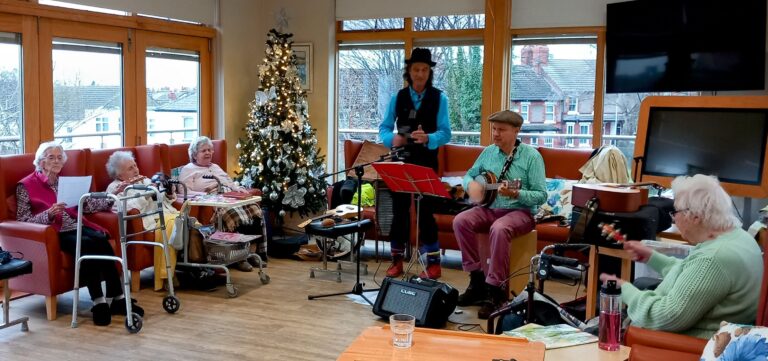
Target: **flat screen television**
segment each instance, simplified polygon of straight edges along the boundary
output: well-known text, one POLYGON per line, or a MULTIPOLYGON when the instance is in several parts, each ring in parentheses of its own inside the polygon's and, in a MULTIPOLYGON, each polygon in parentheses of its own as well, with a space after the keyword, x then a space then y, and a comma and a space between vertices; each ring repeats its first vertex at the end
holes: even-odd
POLYGON ((766 33, 766 0, 637 0, 607 4, 606 49, 606 92, 611 93, 683 91, 758 90, 765 89, 766 33))
POLYGON ((638 122, 638 131, 634 155, 640 157, 640 181, 653 181, 669 187, 675 176, 699 174, 716 175, 730 195, 761 198, 768 197, 768 168, 766 164, 766 147, 768 143, 768 96, 748 97, 648 97, 643 101, 638 122))

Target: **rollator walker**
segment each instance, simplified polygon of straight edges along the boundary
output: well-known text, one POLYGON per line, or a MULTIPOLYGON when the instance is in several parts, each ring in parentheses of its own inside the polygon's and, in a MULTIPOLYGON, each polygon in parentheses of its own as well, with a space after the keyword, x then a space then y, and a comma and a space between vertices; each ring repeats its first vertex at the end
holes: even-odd
POLYGON ((174 291, 169 255, 170 249, 167 236, 162 201, 163 194, 155 186, 135 184, 125 188, 126 197, 119 197, 110 193, 102 192, 86 193, 80 197, 78 208, 77 225, 77 234, 75 262, 75 275, 73 293, 72 328, 78 328, 77 311, 79 296, 80 263, 84 260, 106 260, 119 262, 122 266, 124 299, 126 303, 126 314, 125 327, 131 333, 137 333, 142 329, 143 323, 142 317, 136 313, 132 312, 130 272, 127 267, 127 245, 145 245, 162 248, 166 266, 168 295, 163 298, 162 305, 166 312, 175 313, 179 310, 181 303, 174 291), (112 198, 117 206, 118 225, 121 256, 81 255, 82 228, 83 222, 83 210, 84 202, 89 198, 112 198), (153 196, 157 203, 157 210, 133 215, 127 215, 127 201, 131 199, 153 196), (127 222, 133 219, 157 215, 159 219, 155 228, 147 229, 137 233, 127 234, 127 222), (161 230, 162 242, 139 240, 128 241, 128 238, 159 230, 161 230), (133 195, 127 195, 129 190, 134 190, 133 195))

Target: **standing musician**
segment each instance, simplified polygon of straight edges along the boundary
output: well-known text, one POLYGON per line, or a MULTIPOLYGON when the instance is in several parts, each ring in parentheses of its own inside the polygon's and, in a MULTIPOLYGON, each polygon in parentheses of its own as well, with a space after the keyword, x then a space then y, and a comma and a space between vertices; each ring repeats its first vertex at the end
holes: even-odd
MULTIPOLYGON (((433 77, 433 67, 437 64, 431 60, 430 49, 416 48, 412 50, 411 58, 406 60, 406 68, 403 76, 409 86, 399 91, 391 100, 384 118, 379 127, 379 135, 383 143, 388 147, 400 148, 404 147, 406 155, 397 160, 428 167, 437 171, 438 163, 438 148, 450 141, 451 133, 448 115, 448 101, 446 96, 432 85, 433 77)), ((404 241, 410 237, 410 218, 411 194, 403 193, 393 193, 393 225, 391 233, 391 250, 393 262, 386 272, 388 277, 397 277, 403 274, 404 241)), ((427 266, 426 273, 422 272, 420 277, 436 279, 441 276, 439 245, 437 238, 437 227, 434 215, 434 205, 432 199, 424 198, 420 201, 419 220, 419 242, 422 247, 421 251, 427 253, 427 266)))
POLYGON ((485 172, 492 172, 501 181, 520 180, 518 189, 503 182, 498 189, 498 197, 489 204, 472 208, 457 215, 453 222, 453 228, 461 250, 463 270, 470 272, 470 283, 465 292, 459 296, 459 306, 482 305, 477 316, 484 320, 502 303, 507 299, 503 286, 508 277, 510 240, 532 231, 536 225, 531 213, 546 200, 545 166, 541 155, 534 147, 521 143, 517 138, 523 123, 521 115, 513 111, 503 110, 491 115, 488 119, 491 124, 493 144, 486 147, 464 177, 463 184, 471 200, 478 203, 487 195, 486 186, 475 179, 485 172), (490 251, 491 259, 486 276, 482 269, 476 233, 489 233, 490 251))

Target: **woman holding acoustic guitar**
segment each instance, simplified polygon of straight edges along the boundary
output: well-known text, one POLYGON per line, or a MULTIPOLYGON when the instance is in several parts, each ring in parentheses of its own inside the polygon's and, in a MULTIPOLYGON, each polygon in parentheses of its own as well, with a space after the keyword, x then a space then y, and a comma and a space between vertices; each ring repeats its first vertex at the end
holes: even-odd
POLYGON ((503 287, 508 277, 510 240, 532 231, 536 225, 532 216, 538 206, 546 201, 545 167, 540 153, 533 147, 520 142, 517 138, 523 123, 521 115, 512 111, 504 110, 491 115, 487 120, 491 123, 493 144, 485 148, 464 178, 464 186, 471 200, 480 205, 458 214, 453 221, 453 228, 461 250, 463 270, 470 272, 470 284, 458 300, 459 306, 482 305, 477 316, 484 320, 508 298, 503 287), (482 269, 478 242, 475 234, 488 232, 491 258, 487 276, 482 269))

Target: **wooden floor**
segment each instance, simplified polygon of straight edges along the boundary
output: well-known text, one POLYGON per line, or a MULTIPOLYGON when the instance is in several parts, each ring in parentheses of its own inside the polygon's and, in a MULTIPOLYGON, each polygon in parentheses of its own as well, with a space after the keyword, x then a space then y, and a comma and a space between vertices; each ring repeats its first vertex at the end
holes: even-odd
MULTIPOLYGON (((44 297, 34 295, 11 301, 11 317, 30 316, 29 332, 20 332, 20 325, 0 331, 0 359, 5 360, 255 360, 334 360, 365 327, 385 324, 371 312, 371 307, 355 303, 344 295, 309 301, 306 295, 350 291, 354 283, 354 272, 345 273, 340 284, 332 274, 318 274, 316 279, 309 279, 308 268, 320 263, 277 259, 270 259, 268 271, 272 281, 266 285, 261 285, 257 273, 231 272, 240 293, 237 298, 228 298, 223 286, 211 292, 179 290, 182 307, 178 314, 167 314, 160 304, 165 293, 151 291, 151 272, 144 272, 142 279, 143 287, 140 293, 134 295, 146 311, 143 329, 137 334, 129 334, 124 327, 124 317, 115 317, 111 326, 99 327, 92 325, 89 309, 92 305, 85 289, 80 290, 79 328, 71 329, 72 294, 59 296, 58 319, 50 322, 45 319, 44 297)), ((459 254, 450 251, 444 259, 443 280, 462 291, 468 283, 468 276, 460 270, 459 254)), ((477 324, 476 307, 467 307, 460 313, 452 315, 446 328, 457 329, 459 323, 477 324)), ((547 293, 560 301, 574 298, 575 288, 549 282, 547 293)), ((376 287, 372 276, 380 264, 375 280, 379 282, 388 264, 376 262, 368 256, 369 274, 362 277, 368 288, 376 287)), ((373 247, 370 241, 365 248, 369 255, 373 247)), ((469 332, 482 332, 478 327, 469 332)))

